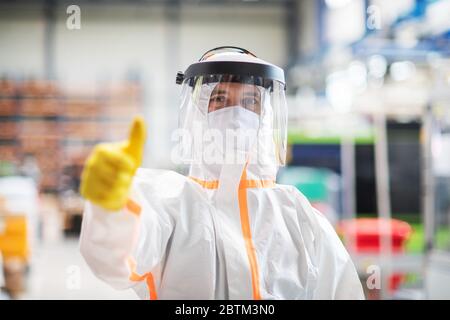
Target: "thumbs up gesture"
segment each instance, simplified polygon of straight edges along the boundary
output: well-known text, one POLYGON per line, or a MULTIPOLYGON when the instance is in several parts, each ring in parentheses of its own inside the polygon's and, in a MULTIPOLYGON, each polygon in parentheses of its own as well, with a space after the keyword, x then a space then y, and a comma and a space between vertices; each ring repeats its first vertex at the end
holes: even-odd
POLYGON ((82 173, 81 180, 80 192, 83 197, 100 206, 107 210, 114 211, 123 208, 127 200, 129 189, 135 172, 142 162, 143 150, 145 142, 145 124, 142 117, 135 117, 130 132, 128 140, 114 143, 103 143, 96 146, 88 158, 82 173))

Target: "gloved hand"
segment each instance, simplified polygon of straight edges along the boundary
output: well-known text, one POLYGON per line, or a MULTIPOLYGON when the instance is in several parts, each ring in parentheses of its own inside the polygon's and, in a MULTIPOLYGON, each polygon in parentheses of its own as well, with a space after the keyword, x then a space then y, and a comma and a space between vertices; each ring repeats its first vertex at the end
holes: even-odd
POLYGON ((134 175, 142 160, 144 144, 145 144, 145 124, 142 117, 135 117, 131 129, 128 140, 114 143, 101 143, 96 146, 88 158, 82 173, 80 191, 81 195, 85 198, 107 210, 114 211, 121 209, 126 203, 130 186, 134 175))

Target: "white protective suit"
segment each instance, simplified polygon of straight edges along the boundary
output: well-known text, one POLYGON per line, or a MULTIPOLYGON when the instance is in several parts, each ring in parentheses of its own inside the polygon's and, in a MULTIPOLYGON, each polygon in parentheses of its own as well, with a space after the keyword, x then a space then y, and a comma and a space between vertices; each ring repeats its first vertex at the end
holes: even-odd
MULTIPOLYGON (((277 168, 276 163, 261 165, 247 162, 242 164, 212 165, 201 163, 191 165, 189 177, 168 170, 139 169, 134 179, 128 203, 124 209, 113 214, 87 201, 84 214, 80 244, 82 254, 92 270, 97 276, 117 289, 133 288, 142 299, 364 299, 362 287, 351 259, 331 225, 321 213, 314 209, 305 197, 293 186, 279 185, 275 183, 277 168)), ((208 100, 213 86, 204 83, 202 95, 208 100)), ((265 155, 271 157, 272 152, 265 155)))

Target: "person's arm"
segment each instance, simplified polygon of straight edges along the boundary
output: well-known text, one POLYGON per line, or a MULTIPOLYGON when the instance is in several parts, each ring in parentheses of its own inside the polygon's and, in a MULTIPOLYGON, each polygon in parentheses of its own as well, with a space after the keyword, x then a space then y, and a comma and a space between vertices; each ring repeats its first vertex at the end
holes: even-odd
POLYGON ((303 236, 308 238, 313 245, 310 249, 316 268, 317 275, 313 297, 315 299, 365 299, 360 280, 350 256, 330 223, 323 214, 313 207, 303 194, 294 188, 295 195, 298 200, 299 212, 302 212, 302 220, 307 225, 304 225, 305 234, 303 236))
POLYGON ((136 283, 130 280, 133 272, 132 267, 133 252, 135 249, 139 235, 139 210, 130 210, 130 208, 126 208, 113 212, 109 212, 101 207, 89 201, 86 201, 80 238, 80 251, 86 262, 95 275, 117 289, 124 289, 132 286, 136 283))
POLYGON ((117 289, 129 288, 140 282, 146 282, 150 272, 162 259, 169 239, 173 229, 173 223, 157 199, 150 204, 146 199, 140 196, 137 186, 133 186, 131 195, 123 209, 113 212, 107 210, 87 200, 85 208, 80 239, 80 251, 86 262, 96 276, 117 289))
POLYGON ((316 256, 319 268, 318 272, 319 276, 316 290, 314 295, 316 299, 329 299, 348 300, 365 299, 360 280, 351 258, 332 226, 320 212, 313 208, 311 212, 316 216, 317 226, 315 234, 315 240, 316 256))
POLYGON ((129 139, 122 142, 106 143, 96 146, 86 162, 82 175, 80 193, 87 200, 84 215, 80 243, 80 250, 88 265, 97 276, 116 288, 127 288, 140 281, 146 280, 151 274, 151 269, 161 260, 167 240, 171 232, 171 223, 158 198, 140 194, 140 186, 144 185, 146 181, 140 181, 135 175, 141 163, 145 141, 145 127, 143 119, 136 118, 133 123, 130 134, 129 139))

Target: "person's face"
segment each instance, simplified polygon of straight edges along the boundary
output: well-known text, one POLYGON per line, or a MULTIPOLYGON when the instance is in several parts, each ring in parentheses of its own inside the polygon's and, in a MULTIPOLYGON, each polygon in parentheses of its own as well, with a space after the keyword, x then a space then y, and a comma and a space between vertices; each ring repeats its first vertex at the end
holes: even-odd
POLYGON ((222 82, 215 87, 211 95, 208 107, 208 113, 219 110, 223 108, 234 106, 240 106, 257 114, 260 115, 261 111, 261 94, 256 85, 227 82, 222 82))

